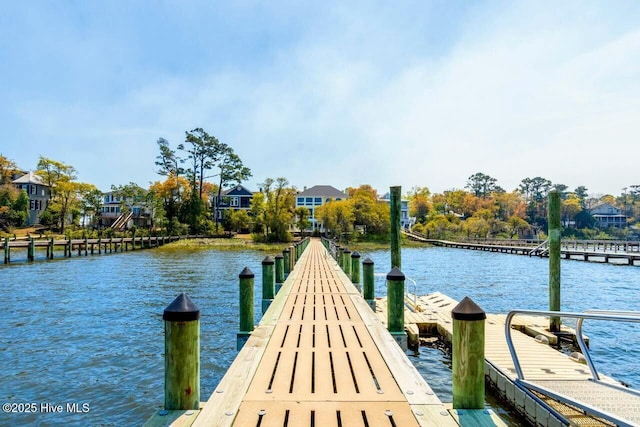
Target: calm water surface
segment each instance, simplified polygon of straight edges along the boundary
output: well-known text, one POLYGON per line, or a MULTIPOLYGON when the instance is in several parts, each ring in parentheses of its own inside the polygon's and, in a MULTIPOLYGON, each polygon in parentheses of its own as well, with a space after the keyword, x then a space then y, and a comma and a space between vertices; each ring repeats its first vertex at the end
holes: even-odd
MULTIPOLYGON (((78 425, 139 426, 163 405, 164 367, 163 309, 181 292, 186 292, 201 309, 201 399, 207 399, 236 355, 235 340, 238 327, 237 289, 239 272, 247 265, 256 273, 256 314, 260 311, 259 287, 263 253, 206 251, 174 253, 150 250, 144 251, 0 266, 0 289, 5 327, 0 340, 0 403, 35 404, 39 410, 62 405, 62 413, 0 414, 0 425, 78 425), (66 413, 66 404, 75 404, 87 413, 66 413)), ((468 295, 488 312, 505 312, 512 308, 547 309, 547 260, 510 255, 440 248, 403 249, 403 272, 417 283, 418 293, 443 292, 458 300, 468 295)), ((563 309, 576 311, 592 308, 637 310, 639 269, 570 261, 562 261, 563 309)), ((585 332, 591 336, 595 361, 602 372, 640 387, 640 365, 637 360, 640 335, 632 326, 585 322, 585 332)), ((443 401, 451 401, 448 358, 437 350, 422 348, 412 360, 443 401)), ((384 295, 384 275, 389 271, 388 251, 366 253, 375 263, 377 293, 384 295)))

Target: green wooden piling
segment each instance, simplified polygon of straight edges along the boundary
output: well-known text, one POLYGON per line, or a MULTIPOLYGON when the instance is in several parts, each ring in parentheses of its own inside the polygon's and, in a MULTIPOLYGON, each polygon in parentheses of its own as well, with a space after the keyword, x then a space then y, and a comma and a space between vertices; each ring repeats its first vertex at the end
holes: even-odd
POLYGON ((274 270, 274 266, 275 262, 273 258, 267 255, 262 262, 262 313, 264 314, 267 310, 274 298, 275 292, 274 270))
POLYGON ((290 263, 291 263, 290 267, 290 271, 293 271, 294 268, 297 260, 296 257, 295 247, 293 245, 289 247, 290 251, 290 263))
POLYGON ((72 256, 72 241, 70 237, 68 240, 67 247, 68 245, 68 251, 64 254, 70 257, 72 256))
POLYGON ((407 348, 406 335, 404 331, 404 294, 405 276, 398 268, 394 267, 386 276, 387 282, 387 329, 400 345, 403 348, 407 348))
POLYGON ((34 261, 35 257, 35 242, 33 237, 30 237, 29 240, 28 251, 27 255, 28 261, 34 261))
POLYGON ((486 313, 469 298, 465 297, 452 311, 453 327, 452 364, 453 386, 452 390, 453 404, 453 409, 482 409, 486 406, 484 400, 485 392, 484 359, 485 337, 485 323, 486 313))
POLYGON ((88 240, 85 236, 84 241, 84 253, 86 257, 88 254, 88 246, 87 248, 88 242, 88 240))
POLYGON ((49 242, 47 254, 47 259, 53 259, 54 257, 54 248, 55 242, 53 237, 51 237, 49 242))
POLYGON ((350 279, 351 275, 351 252, 349 249, 345 249, 343 253, 343 270, 350 279))
POLYGON ((340 247, 342 246, 337 245, 336 248, 336 260, 341 269, 342 267, 343 269, 343 254, 344 248, 340 247))
POLYGON ((249 338, 254 328, 254 273, 246 266, 239 275, 239 293, 240 305, 239 303, 240 330, 237 336, 237 349, 240 350, 249 338))
POLYGON ((390 231, 391 255, 391 269, 396 268, 401 269, 401 192, 401 186, 390 187, 390 207, 391 227, 390 231))
POLYGON ((4 263, 6 264, 10 263, 10 252, 9 237, 5 237, 4 244, 4 263))
POLYGON ((194 410, 200 407, 200 310, 183 292, 164 310, 163 319, 165 323, 165 410, 194 410))
POLYGON ((280 254, 275 255, 275 292, 278 293, 281 288, 284 281, 284 257, 280 254))
MULTIPOLYGON (((561 305, 560 301, 561 287, 561 223, 560 219, 561 205, 561 198, 559 192, 553 191, 548 194, 548 212, 549 258, 549 303, 550 311, 560 311, 561 305)), ((561 322, 560 317, 551 315, 549 329, 552 332, 559 332, 561 328, 561 322)))
POLYGON ((374 263, 369 257, 363 261, 363 296, 365 300, 375 312, 375 300, 374 277, 374 263))
POLYGON ((290 274, 291 270, 290 253, 290 249, 286 247, 283 251, 284 274, 285 279, 290 274))
POLYGON ((356 284, 356 287, 360 290, 359 283, 360 285, 360 261, 361 255, 357 252, 353 252, 351 255, 351 279, 352 283, 356 284))
POLYGON ((135 228, 132 232, 132 237, 131 244, 132 242, 131 249, 133 251, 135 251, 135 241, 136 235, 135 228))

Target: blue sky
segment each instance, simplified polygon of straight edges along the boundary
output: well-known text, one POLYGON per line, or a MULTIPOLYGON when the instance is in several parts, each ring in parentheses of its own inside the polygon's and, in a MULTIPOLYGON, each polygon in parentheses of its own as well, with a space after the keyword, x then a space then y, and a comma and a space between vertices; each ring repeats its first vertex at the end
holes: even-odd
POLYGON ((112 1, 0 1, 0 152, 26 169, 34 169, 40 155, 70 164, 78 170, 80 181, 92 183, 103 190, 132 181, 144 187, 161 178, 154 171, 158 137, 166 138, 174 147, 184 141, 184 132, 200 126, 234 148, 254 175, 246 185, 254 189, 266 178, 286 177, 297 188, 324 183, 339 188, 370 183, 383 194, 393 185, 428 187, 435 192, 464 187, 468 176, 480 171, 492 176, 508 191, 515 189, 523 178, 541 176, 571 188, 584 184, 592 194, 620 194, 623 187, 640 183, 640 1, 576 2, 335 1, 312 2, 284 1, 112 1))

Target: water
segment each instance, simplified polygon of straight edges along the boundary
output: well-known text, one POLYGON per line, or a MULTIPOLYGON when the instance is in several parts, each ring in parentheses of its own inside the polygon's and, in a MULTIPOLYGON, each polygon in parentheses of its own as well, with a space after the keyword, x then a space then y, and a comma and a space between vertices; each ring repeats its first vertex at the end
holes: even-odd
MULTIPOLYGON (((181 292, 186 292, 201 309, 201 399, 207 399, 236 355, 235 345, 238 326, 237 289, 239 272, 247 265, 256 273, 256 313, 260 312, 259 288, 263 253, 206 251, 169 253, 158 249, 117 254, 0 266, 0 291, 5 327, 0 340, 0 403, 35 404, 37 413, 0 414, 0 425, 98 425, 107 426, 140 425, 163 405, 164 353, 162 310, 181 292), (56 410, 62 404, 62 413, 41 413, 56 410), (68 413, 66 409, 74 409, 81 413, 68 413)), ((468 295, 488 312, 505 312, 512 308, 546 309, 547 305, 547 261, 528 257, 441 248, 403 249, 403 272, 417 283, 418 294, 439 291, 459 300, 468 295)), ((640 272, 637 268, 562 261, 563 309, 575 311, 591 308, 637 310, 638 293, 636 286, 640 272)), ((591 336, 596 364, 601 371, 638 387, 640 383, 640 366, 637 361, 640 334, 630 325, 613 325, 602 322, 585 323, 585 332, 591 336)), ((412 359, 442 401, 451 401, 449 361, 446 355, 435 349, 422 348, 412 359)), ((376 289, 381 296, 384 292, 384 275, 388 272, 389 254, 386 250, 366 253, 376 264, 376 289)))

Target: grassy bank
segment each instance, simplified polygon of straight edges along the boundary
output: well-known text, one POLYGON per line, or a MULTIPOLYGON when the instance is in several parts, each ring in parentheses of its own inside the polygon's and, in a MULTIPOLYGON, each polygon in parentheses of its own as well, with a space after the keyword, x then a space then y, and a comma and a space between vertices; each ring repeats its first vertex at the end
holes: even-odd
POLYGON ((196 239, 183 239, 160 247, 156 250, 169 252, 176 251, 193 251, 214 249, 228 251, 242 251, 251 250, 260 251, 268 253, 278 253, 290 245, 282 243, 275 244, 255 243, 250 239, 234 237, 235 238, 218 238, 196 239))

